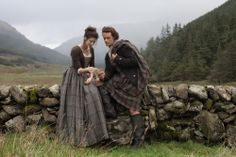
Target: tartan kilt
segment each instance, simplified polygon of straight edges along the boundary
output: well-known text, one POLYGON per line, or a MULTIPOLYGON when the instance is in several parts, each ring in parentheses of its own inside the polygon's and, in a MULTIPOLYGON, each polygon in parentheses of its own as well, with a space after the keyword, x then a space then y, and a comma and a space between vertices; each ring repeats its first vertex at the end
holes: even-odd
POLYGON ((104 87, 118 103, 129 109, 138 110, 140 110, 141 106, 141 101, 143 96, 144 90, 142 89, 140 90, 129 81, 124 75, 120 74, 115 74, 114 76, 103 84, 104 87))
POLYGON ((108 134, 106 126, 106 122, 103 108, 101 99, 97 87, 92 83, 88 85, 83 84, 86 78, 87 80, 87 74, 78 75, 77 70, 73 68, 68 68, 64 74, 61 89, 60 106, 58 115, 57 124, 56 130, 60 140, 66 143, 69 143, 76 146, 80 147, 84 147, 92 145, 98 143, 98 142, 108 138, 108 134))

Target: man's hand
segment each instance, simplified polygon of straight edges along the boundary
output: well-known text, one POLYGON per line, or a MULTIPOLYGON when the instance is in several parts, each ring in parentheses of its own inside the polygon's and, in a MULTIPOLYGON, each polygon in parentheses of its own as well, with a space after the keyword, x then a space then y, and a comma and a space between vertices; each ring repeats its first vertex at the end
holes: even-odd
POLYGON ((97 86, 102 86, 103 84, 103 83, 100 79, 96 79, 95 84, 97 86))
POLYGON ((113 61, 117 56, 117 53, 112 53, 111 57, 113 61))
POLYGON ((104 80, 105 76, 105 72, 102 70, 101 69, 98 73, 99 80, 102 81, 104 80))

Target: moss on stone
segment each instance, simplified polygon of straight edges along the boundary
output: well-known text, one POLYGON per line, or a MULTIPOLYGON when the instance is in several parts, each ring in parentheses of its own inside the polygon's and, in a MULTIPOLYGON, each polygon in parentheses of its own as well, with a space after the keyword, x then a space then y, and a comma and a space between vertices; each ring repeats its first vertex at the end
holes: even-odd
POLYGON ((159 124, 157 129, 158 135, 159 138, 165 140, 169 140, 176 139, 178 137, 178 133, 176 128, 170 123, 172 122, 167 121, 165 122, 163 122, 159 124))
POLYGON ((27 115, 32 114, 41 110, 41 107, 39 105, 35 104, 31 104, 24 107, 24 114, 27 115))
POLYGON ((205 107, 207 110, 211 110, 211 109, 213 105, 213 100, 209 99, 205 102, 205 107))
POLYGON ((37 88, 33 88, 27 91, 27 97, 28 103, 36 103, 38 100, 37 94, 38 90, 37 88))

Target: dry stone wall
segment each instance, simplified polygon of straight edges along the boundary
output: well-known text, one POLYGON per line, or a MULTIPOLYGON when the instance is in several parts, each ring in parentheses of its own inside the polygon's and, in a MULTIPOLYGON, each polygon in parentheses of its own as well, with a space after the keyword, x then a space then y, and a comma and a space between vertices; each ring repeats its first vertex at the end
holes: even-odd
MULTIPOLYGON (((203 143, 224 143, 230 146, 236 145, 236 87, 230 86, 214 86, 210 85, 204 86, 189 84, 180 84, 176 86, 160 86, 153 84, 149 84, 145 93, 142 103, 142 114, 145 118, 147 127, 146 138, 147 141, 163 140, 173 140, 184 141, 191 140, 203 143)), ((0 131, 4 133, 9 131, 14 132, 21 132, 34 125, 42 126, 46 125, 51 127, 55 132, 55 127, 59 106, 60 92, 60 88, 57 84, 50 87, 35 86, 10 86, 0 85, 0 131)), ((120 143, 125 144, 129 143, 131 135, 131 129, 130 119, 127 111, 119 111, 119 115, 117 119, 107 119, 107 126, 111 137, 120 143)))

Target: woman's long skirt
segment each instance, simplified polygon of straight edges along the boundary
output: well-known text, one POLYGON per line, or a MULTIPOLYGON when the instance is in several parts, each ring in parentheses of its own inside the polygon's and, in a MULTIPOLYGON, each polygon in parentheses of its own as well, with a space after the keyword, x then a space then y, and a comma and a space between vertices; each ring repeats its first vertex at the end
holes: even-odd
POLYGON ((101 99, 97 87, 92 83, 86 86, 84 83, 87 77, 86 74, 81 75, 77 74, 76 70, 70 67, 64 74, 62 83, 61 88, 60 107, 58 115, 57 126, 57 134, 59 135, 60 139, 67 143, 80 147, 84 147, 92 145, 98 143, 98 142, 108 138, 108 134, 106 126, 106 122, 103 108, 101 99))

